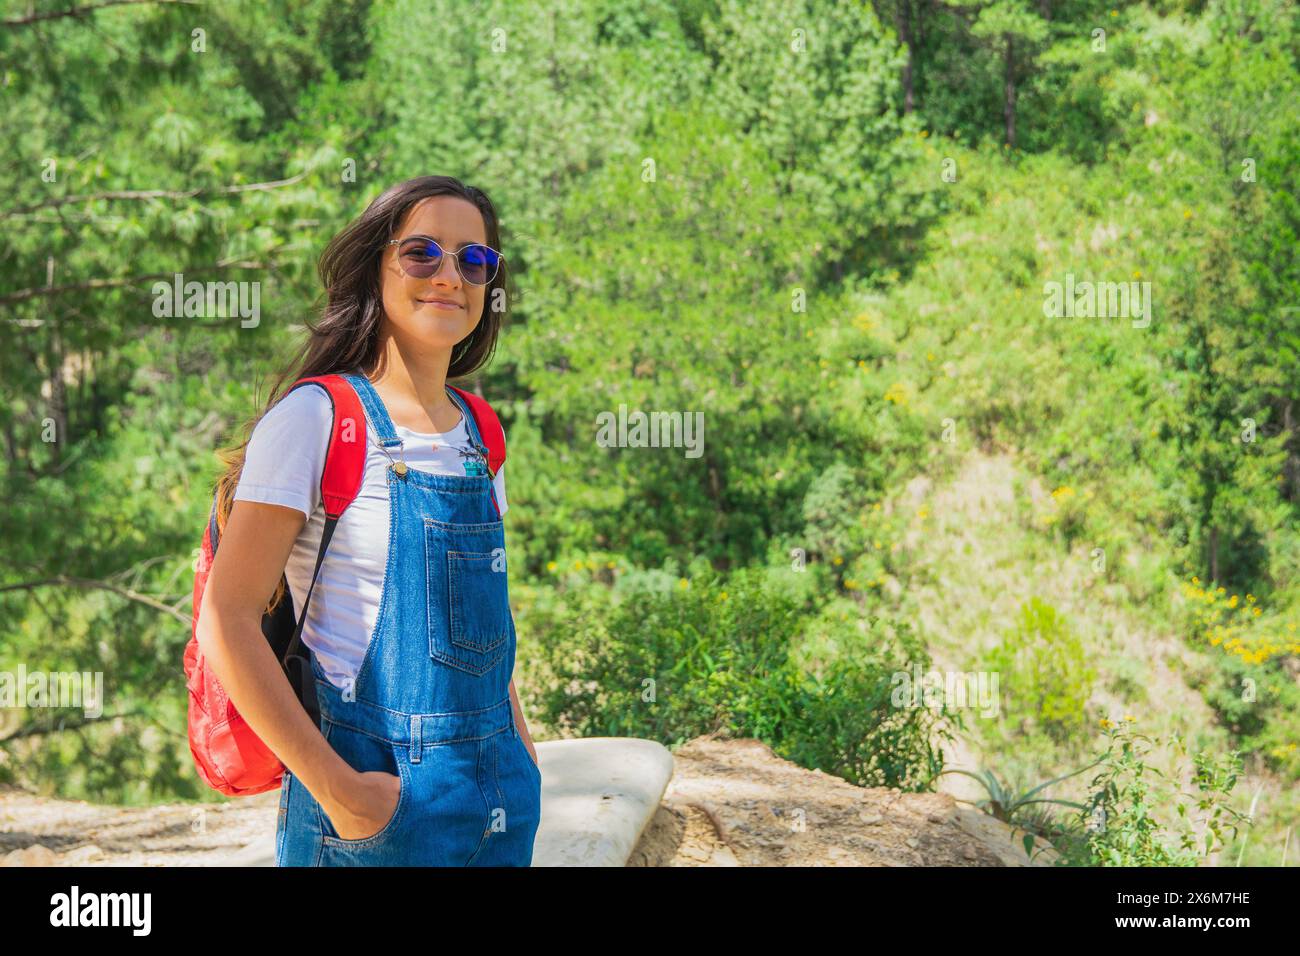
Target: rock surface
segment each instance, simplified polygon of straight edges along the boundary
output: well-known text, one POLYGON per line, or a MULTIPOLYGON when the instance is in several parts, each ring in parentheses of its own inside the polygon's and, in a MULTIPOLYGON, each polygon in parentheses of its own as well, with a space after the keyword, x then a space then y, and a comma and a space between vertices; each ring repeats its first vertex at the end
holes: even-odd
POLYGON ((628 859, 653 816, 674 773, 674 758, 667 748, 656 742, 642 739, 604 737, 549 741, 537 744, 543 779, 542 818, 534 846, 533 866, 622 866, 628 859))
POLYGON ((658 811, 627 864, 642 866, 993 866, 1050 865, 1056 853, 1039 838, 1033 861, 1024 853, 1023 833, 943 793, 910 793, 884 788, 861 788, 821 771, 804 769, 775 755, 767 745, 754 739, 724 740, 700 737, 674 752, 675 773, 658 811))

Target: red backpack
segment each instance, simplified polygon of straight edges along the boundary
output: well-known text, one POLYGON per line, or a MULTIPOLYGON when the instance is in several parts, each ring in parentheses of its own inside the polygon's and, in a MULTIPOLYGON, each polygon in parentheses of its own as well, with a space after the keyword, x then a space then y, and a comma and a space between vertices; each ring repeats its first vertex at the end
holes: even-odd
MULTIPOLYGON (((248 796, 279 787, 285 766, 242 719, 209 666, 197 640, 197 625, 204 591, 218 544, 217 504, 215 496, 196 565, 193 595, 192 635, 183 655, 189 693, 188 716, 189 745, 199 774, 208 785, 227 796, 248 796)), ((292 598, 285 580, 282 598, 262 616, 261 628, 302 705, 315 723, 320 721, 309 648, 300 639, 316 577, 339 518, 356 497, 362 481, 366 452, 366 420, 362 403, 352 386, 339 374, 297 380, 289 391, 310 383, 324 388, 332 403, 333 425, 321 481, 322 503, 326 518, 312 579, 300 614, 295 624, 292 598)), ((484 399, 454 386, 449 386, 467 403, 487 447, 489 477, 494 477, 505 460, 504 434, 496 415, 484 399)))

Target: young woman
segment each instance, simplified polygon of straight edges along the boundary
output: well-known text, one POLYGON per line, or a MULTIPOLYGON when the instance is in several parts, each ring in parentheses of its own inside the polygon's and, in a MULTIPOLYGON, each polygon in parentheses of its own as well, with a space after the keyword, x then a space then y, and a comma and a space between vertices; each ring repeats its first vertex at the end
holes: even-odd
POLYGON ((470 410, 445 384, 481 369, 492 353, 506 305, 497 215, 486 194, 449 177, 429 175, 390 187, 328 245, 318 266, 328 298, 324 314, 244 445, 233 453, 217 491, 220 542, 201 605, 197 636, 213 670, 249 726, 285 765, 276 842, 278 865, 528 865, 539 820, 541 777, 512 679, 516 635, 507 595, 502 515, 506 509, 503 470, 488 478, 483 441, 470 410), (321 715, 320 727, 307 716, 259 626, 283 574, 298 614, 312 578, 324 522, 319 484, 333 420, 329 395, 313 384, 282 392, 289 381, 333 373, 345 374, 365 407, 367 451, 359 496, 339 519, 316 579, 302 637, 311 654, 321 715))

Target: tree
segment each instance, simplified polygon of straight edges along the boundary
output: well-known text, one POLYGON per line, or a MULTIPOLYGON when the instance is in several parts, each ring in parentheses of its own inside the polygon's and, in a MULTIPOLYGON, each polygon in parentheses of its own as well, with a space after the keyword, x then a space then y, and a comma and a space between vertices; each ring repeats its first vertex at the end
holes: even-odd
POLYGON ((1014 149, 1016 142, 1016 105, 1018 85, 1032 72, 1036 55, 1048 36, 1048 26, 1044 19, 1030 7, 1028 0, 995 0, 990 5, 978 6, 980 0, 962 0, 960 7, 977 10, 970 28, 971 35, 981 40, 993 50, 1002 63, 1004 141, 1014 149))

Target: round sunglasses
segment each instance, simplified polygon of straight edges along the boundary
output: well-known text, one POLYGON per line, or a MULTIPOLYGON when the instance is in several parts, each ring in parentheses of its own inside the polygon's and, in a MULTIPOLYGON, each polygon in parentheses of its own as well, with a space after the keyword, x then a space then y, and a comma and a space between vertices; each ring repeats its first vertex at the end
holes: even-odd
MULTIPOLYGON (((399 240, 390 240, 385 245, 398 245, 398 256, 401 267, 406 274, 415 278, 428 278, 436 274, 441 267, 445 252, 435 239, 424 236, 414 236, 399 240)), ((486 285, 493 280, 504 257, 491 247, 478 243, 469 243, 450 253, 455 261, 458 272, 465 282, 475 285, 486 285)))

